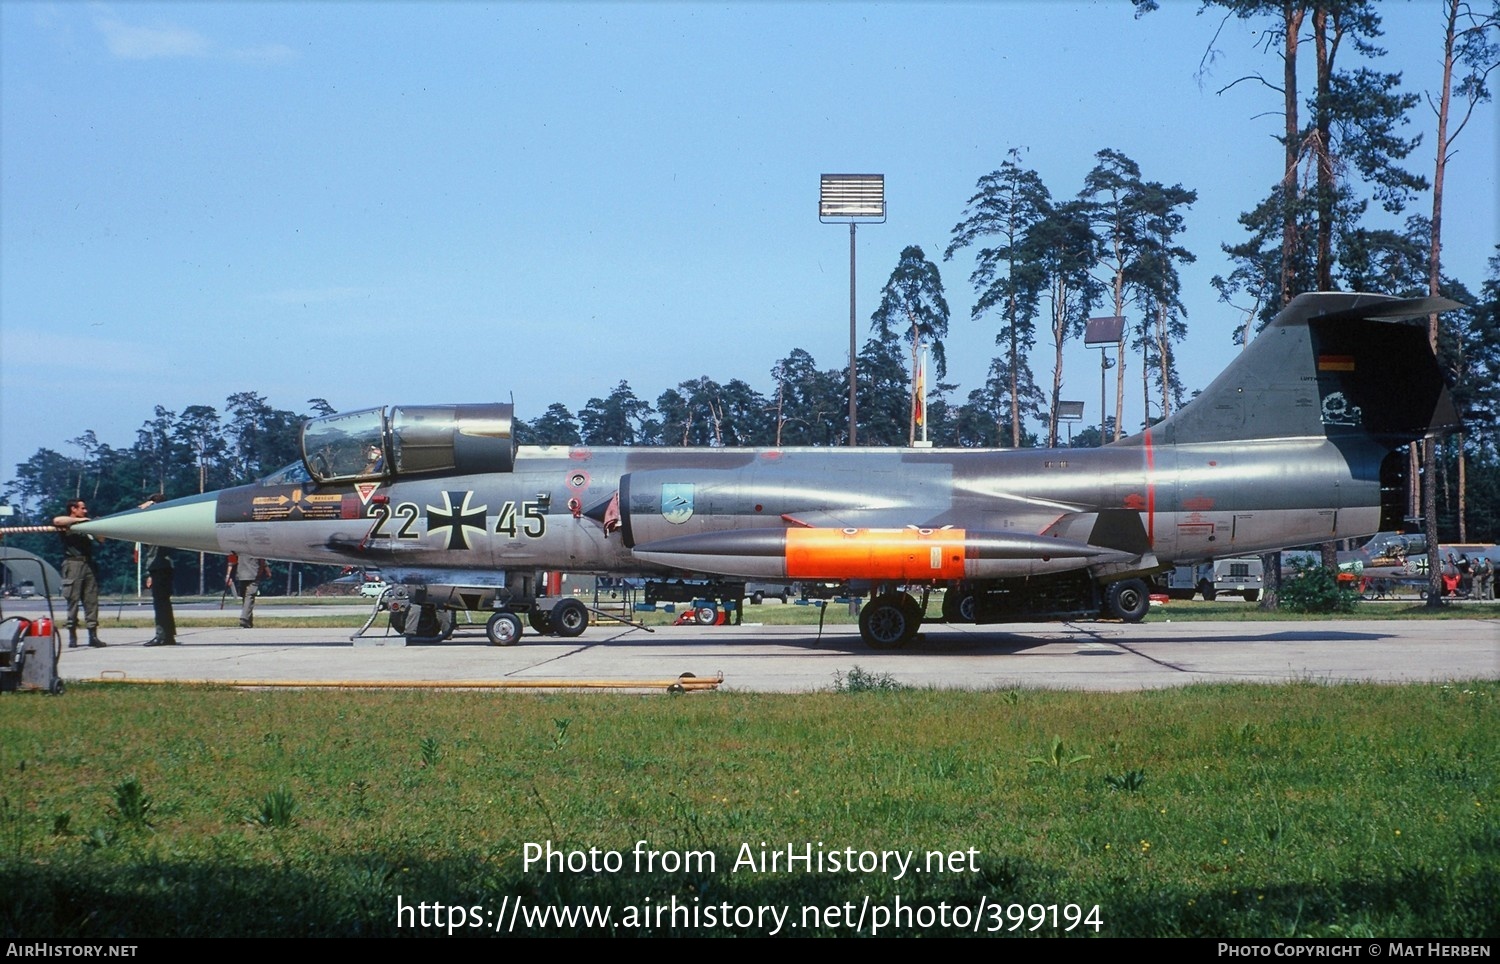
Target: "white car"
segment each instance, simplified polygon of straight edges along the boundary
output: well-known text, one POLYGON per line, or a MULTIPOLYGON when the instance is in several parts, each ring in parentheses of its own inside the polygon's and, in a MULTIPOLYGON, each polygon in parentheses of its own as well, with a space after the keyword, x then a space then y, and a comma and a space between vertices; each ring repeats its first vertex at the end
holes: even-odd
POLYGON ((359 589, 359 594, 366 597, 379 597, 388 587, 388 583, 381 581, 367 581, 362 583, 359 589))

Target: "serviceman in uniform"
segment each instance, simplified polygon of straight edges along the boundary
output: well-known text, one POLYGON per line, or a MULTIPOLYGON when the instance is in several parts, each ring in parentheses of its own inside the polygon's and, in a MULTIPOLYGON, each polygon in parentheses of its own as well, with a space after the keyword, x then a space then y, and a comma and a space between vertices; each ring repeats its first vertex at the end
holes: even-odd
MULTIPOLYGON (((145 567, 148 574, 147 585, 151 590, 155 624, 155 635, 143 645, 148 647, 170 645, 176 645, 175 632, 175 618, 171 601, 174 578, 174 569, 170 548, 154 545, 149 545, 145 547, 145 567)), ((158 493, 149 497, 139 508, 144 509, 164 499, 164 494, 158 493)))
POLYGON ((103 542, 102 538, 73 533, 70 527, 89 519, 85 500, 76 497, 67 503, 66 514, 53 518, 53 525, 60 530, 64 554, 62 571, 64 595, 68 605, 69 648, 77 647, 78 610, 81 603, 84 608, 89 647, 101 648, 107 645, 98 637, 99 611, 98 600, 99 588, 97 563, 93 555, 94 541, 103 542))
POLYGON ((242 599, 242 606, 239 624, 241 628, 252 628, 255 598, 258 593, 258 583, 266 567, 265 560, 244 555, 233 554, 229 560, 229 570, 226 574, 226 581, 231 582, 235 591, 242 599))

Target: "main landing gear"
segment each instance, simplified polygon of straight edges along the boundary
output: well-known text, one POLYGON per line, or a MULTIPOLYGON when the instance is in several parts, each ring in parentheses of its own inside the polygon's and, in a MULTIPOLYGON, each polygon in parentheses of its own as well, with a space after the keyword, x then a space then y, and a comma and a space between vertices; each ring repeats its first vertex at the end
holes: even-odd
MULTIPOLYGON (((1002 579, 949 585, 943 594, 941 622, 952 624, 985 624, 1028 621, 1114 619, 1129 623, 1140 622, 1150 609, 1149 586, 1143 578, 1130 577, 1101 585, 1084 571, 1024 578, 1002 579)), ((906 591, 887 589, 879 592, 863 607, 859 621, 861 637, 873 649, 887 649, 905 646, 916 637, 925 619, 926 589, 920 602, 906 591)))
POLYGON ((876 595, 861 611, 859 621, 861 636, 871 648, 886 649, 904 646, 917 635, 923 620, 923 606, 908 593, 896 591, 876 595))

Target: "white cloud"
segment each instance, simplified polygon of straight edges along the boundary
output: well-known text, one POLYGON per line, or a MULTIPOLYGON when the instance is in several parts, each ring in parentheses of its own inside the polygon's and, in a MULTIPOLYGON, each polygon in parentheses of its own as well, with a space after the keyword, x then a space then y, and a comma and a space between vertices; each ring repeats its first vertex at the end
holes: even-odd
POLYGON ((143 59, 198 57, 208 56, 211 51, 210 41, 200 33, 186 28, 171 25, 144 27, 128 25, 113 17, 100 17, 95 19, 95 25, 103 35, 111 54, 124 59, 143 59))

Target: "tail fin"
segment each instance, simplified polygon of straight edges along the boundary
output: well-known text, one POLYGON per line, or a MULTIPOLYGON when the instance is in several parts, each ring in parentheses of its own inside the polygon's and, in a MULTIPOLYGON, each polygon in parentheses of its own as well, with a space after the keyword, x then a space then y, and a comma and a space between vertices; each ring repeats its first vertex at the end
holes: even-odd
POLYGON ((1188 405, 1152 430, 1154 438, 1164 443, 1322 436, 1364 436, 1393 448, 1417 438, 1450 432, 1460 425, 1448 389, 1428 341, 1425 325, 1409 321, 1463 306, 1444 298, 1401 299, 1373 294, 1311 293, 1296 297, 1217 379, 1188 405))

